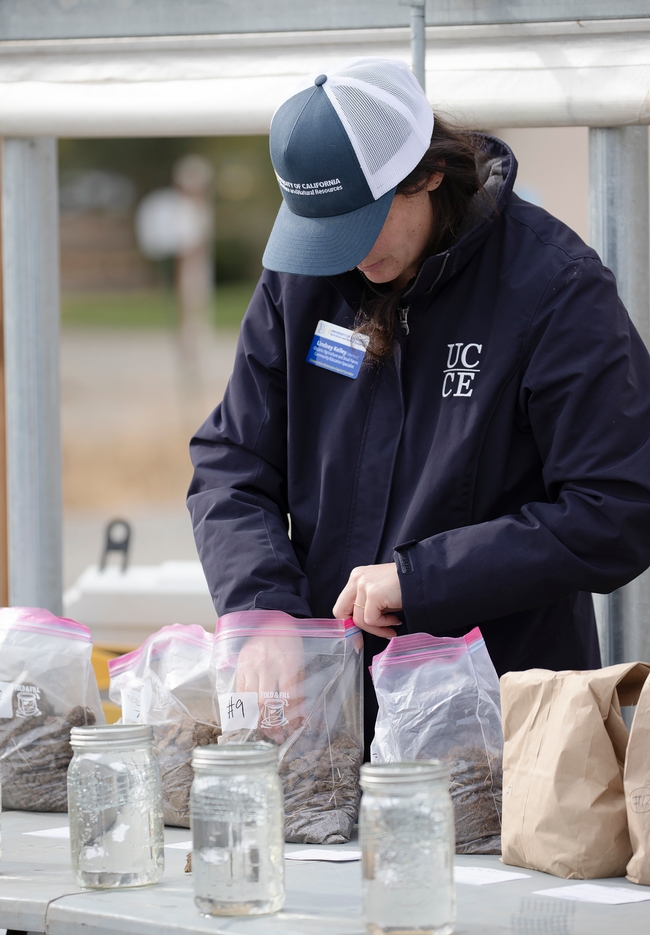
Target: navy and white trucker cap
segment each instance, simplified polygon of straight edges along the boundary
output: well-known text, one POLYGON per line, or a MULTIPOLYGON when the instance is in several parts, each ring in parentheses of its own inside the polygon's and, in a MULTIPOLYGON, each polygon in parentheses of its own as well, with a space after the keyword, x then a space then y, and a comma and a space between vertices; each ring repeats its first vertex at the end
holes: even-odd
POLYGON ((325 74, 312 75, 275 111, 270 128, 270 156, 284 197, 263 257, 263 265, 270 270, 316 276, 332 276, 353 268, 368 255, 379 234, 390 209, 397 185, 415 168, 429 148, 434 116, 422 89, 406 64, 399 60, 364 58, 346 61, 325 74))

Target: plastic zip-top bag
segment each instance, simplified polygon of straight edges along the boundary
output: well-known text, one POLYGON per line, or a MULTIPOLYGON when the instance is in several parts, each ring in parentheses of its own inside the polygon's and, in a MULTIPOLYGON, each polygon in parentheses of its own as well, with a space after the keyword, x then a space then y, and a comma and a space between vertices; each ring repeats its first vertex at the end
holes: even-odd
POLYGON ((254 610, 221 616, 215 634, 213 660, 216 682, 215 700, 223 732, 220 743, 266 740, 280 746, 280 773, 283 784, 285 809, 285 838, 288 842, 338 844, 348 841, 357 817, 360 794, 359 771, 363 756, 363 644, 361 632, 350 620, 322 619, 296 619, 282 612, 254 610))
POLYGON ((43 609, 22 607, 0 608, 0 771, 2 775, 2 804, 4 809, 53 812, 65 812, 67 808, 67 769, 72 756, 69 740, 71 727, 105 722, 91 661, 92 643, 89 629, 74 621, 57 617, 43 609))
POLYGON ((161 767, 163 794, 163 811, 165 824, 189 827, 189 794, 193 776, 191 761, 193 748, 217 742, 220 730, 213 716, 214 677, 210 667, 213 636, 198 625, 174 625, 165 627, 148 637, 139 649, 109 661, 110 685, 109 698, 122 709, 122 722, 126 724, 149 724, 153 726, 154 742, 153 749, 161 767))
POLYGON ((500 704, 499 681, 479 628, 460 638, 438 638, 422 633, 394 637, 381 654, 374 657, 371 672, 379 706, 371 757, 375 763, 438 758, 449 766, 451 777, 450 791, 454 808, 457 852, 463 854, 498 854, 501 850, 502 759, 503 740, 500 704))

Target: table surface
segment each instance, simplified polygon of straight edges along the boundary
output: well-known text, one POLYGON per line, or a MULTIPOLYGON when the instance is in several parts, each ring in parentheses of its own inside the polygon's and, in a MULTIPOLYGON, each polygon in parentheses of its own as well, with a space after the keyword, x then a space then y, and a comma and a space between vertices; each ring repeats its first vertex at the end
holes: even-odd
MULTIPOLYGON (((203 918, 194 905, 191 876, 183 873, 187 850, 167 846, 190 840, 188 829, 165 828, 165 871, 161 882, 155 886, 133 889, 94 891, 79 889, 74 883, 70 867, 68 840, 32 836, 25 832, 62 827, 68 823, 66 814, 2 813, 2 860, 0 864, 0 927, 56 935, 136 935, 178 935, 182 932, 242 935, 366 935, 361 916, 361 864, 286 861, 286 902, 283 911, 271 916, 203 918)), ((484 886, 457 884, 458 917, 456 935, 494 935, 498 933, 556 935, 647 935, 650 931, 650 902, 615 905, 586 904, 534 894, 537 890, 576 885, 577 881, 566 881, 527 869, 528 878, 484 886)), ((457 866, 506 868, 497 857, 456 857, 457 866)), ((592 882, 650 892, 650 888, 634 886, 622 878, 592 882)), ((305 845, 287 845, 287 852, 304 849, 305 845)))

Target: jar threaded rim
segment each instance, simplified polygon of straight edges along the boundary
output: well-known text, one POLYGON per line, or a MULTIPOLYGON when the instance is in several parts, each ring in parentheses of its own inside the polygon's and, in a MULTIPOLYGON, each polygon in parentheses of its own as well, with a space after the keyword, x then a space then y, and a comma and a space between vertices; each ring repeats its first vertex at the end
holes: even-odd
POLYGON ((384 763, 367 763, 362 765, 360 773, 361 785, 363 789, 374 788, 384 785, 401 784, 412 784, 435 780, 444 780, 449 782, 450 776, 448 767, 442 762, 438 760, 419 760, 384 763))
POLYGON ((73 747, 79 747, 102 745, 108 744, 113 745, 127 744, 132 745, 153 742, 153 728, 149 725, 104 724, 100 725, 91 725, 71 727, 70 742, 73 747))
POLYGON ((192 768, 213 768, 239 766, 239 767, 271 765, 277 767, 279 754, 279 748, 271 743, 260 741, 259 742, 214 744, 196 747, 192 755, 192 768))

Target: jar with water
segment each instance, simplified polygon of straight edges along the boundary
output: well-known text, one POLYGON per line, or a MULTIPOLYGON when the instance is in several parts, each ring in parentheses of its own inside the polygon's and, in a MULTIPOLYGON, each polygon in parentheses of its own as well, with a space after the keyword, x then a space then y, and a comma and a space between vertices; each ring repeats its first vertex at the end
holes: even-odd
POLYGON ((231 743, 195 748, 192 763, 195 774, 190 797, 191 822, 193 831, 192 870, 196 905, 204 915, 241 915, 277 912, 284 903, 284 829, 283 794, 278 772, 278 747, 268 743, 231 743))
POLYGON ((449 935, 453 933, 456 913, 453 869, 455 846, 453 809, 449 789, 449 772, 438 760, 379 764, 365 764, 361 769, 362 796, 359 823, 362 863, 364 917, 368 935, 449 935))
POLYGON ((114 724, 77 727, 71 729, 71 743, 74 755, 68 771, 68 802, 73 870, 79 886, 101 888, 142 886, 158 882, 164 869, 164 850, 161 776, 159 766, 152 750, 152 730, 151 726, 114 724))

